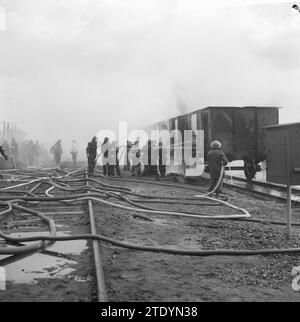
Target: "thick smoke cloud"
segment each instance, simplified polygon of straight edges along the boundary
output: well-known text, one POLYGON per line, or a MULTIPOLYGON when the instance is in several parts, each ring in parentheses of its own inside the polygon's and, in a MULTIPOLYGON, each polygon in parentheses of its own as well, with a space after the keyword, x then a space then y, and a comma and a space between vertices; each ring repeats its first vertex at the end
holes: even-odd
POLYGON ((116 129, 119 121, 127 121, 130 128, 144 127, 162 119, 210 105, 246 105, 283 106, 281 122, 295 121, 300 99, 298 88, 300 73, 300 14, 291 8, 291 3, 243 6, 221 6, 220 0, 213 5, 199 1, 119 0, 2 0, 0 4, 5 10, 6 28, 0 31, 0 92, 1 120, 10 120, 24 126, 31 137, 37 138, 49 144, 60 137, 67 146, 74 137, 82 145, 102 128, 116 129))

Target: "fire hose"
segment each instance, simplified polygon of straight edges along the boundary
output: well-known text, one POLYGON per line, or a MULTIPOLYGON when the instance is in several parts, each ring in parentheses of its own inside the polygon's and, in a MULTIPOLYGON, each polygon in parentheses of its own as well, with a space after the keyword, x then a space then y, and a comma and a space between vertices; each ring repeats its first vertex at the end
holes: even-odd
MULTIPOLYGON (((134 250, 155 252, 171 254, 195 256, 229 255, 240 256, 278 254, 296 254, 300 253, 300 248, 274 249, 242 250, 201 250, 197 251, 193 250, 166 248, 162 247, 142 246, 118 241, 104 236, 92 234, 85 234, 69 236, 55 236, 55 226, 53 221, 46 216, 39 212, 16 204, 24 202, 59 201, 73 201, 91 200, 119 208, 135 212, 141 212, 154 214, 188 217, 195 218, 218 219, 242 219, 251 220, 250 215, 246 210, 219 199, 216 201, 244 213, 242 215, 212 216, 201 216, 169 211, 153 210, 128 207, 123 205, 110 202, 99 198, 106 195, 128 201, 130 200, 114 191, 108 191, 101 195, 100 192, 94 193, 76 194, 58 197, 53 195, 46 197, 29 196, 31 197, 18 196, 2 197, 0 205, 9 207, 0 214, 0 222, 6 217, 13 212, 14 208, 37 216, 49 225, 50 236, 22 237, 24 238, 11 237, 0 232, 0 236, 9 242, 30 242, 37 241, 37 244, 25 246, 4 248, 0 248, 0 254, 17 254, 41 250, 50 245, 48 242, 77 240, 80 239, 91 239, 106 242, 116 246, 134 250)), ((73 191, 82 189, 83 187, 72 189, 60 184, 55 183, 52 178, 47 182, 52 186, 47 192, 55 188, 65 190, 73 191)), ((204 198, 213 201, 217 200, 209 196, 214 193, 220 184, 224 171, 224 167, 218 182, 214 190, 207 194, 195 196, 198 198, 204 198)), ((26 184, 36 183, 39 180, 32 180, 26 184)), ((31 191, 31 195, 37 187, 37 184, 31 191)), ((20 187, 19 184, 10 188, 20 187)), ((40 180, 45 182, 45 176, 40 180)), ((121 193, 131 193, 123 190, 121 193)), ((7 191, 8 189, 2 188, 0 191, 5 189, 7 191)), ((61 176, 58 180, 65 177, 61 176)))

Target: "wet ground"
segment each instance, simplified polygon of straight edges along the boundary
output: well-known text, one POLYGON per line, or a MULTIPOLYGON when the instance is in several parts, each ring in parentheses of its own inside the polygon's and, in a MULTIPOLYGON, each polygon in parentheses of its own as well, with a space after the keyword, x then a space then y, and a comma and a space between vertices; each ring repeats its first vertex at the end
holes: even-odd
MULTIPOLYGON (((5 269, 6 281, 5 286, 6 290, 0 290, 0 301, 92 301, 95 299, 94 276, 91 254, 89 250, 89 243, 84 240, 58 242, 41 252, 22 257, 18 256, 8 256, 0 255, 0 266, 5 269)), ((43 209, 45 213, 49 213, 49 217, 55 220, 57 229, 57 236, 64 236, 81 233, 89 233, 89 225, 87 213, 85 208, 81 206, 71 215, 68 212, 73 209, 58 204, 54 209, 61 214, 56 215, 52 214, 53 208, 46 204, 40 204, 39 209, 43 209)), ((39 219, 24 213, 16 213, 13 217, 9 218, 4 224, 4 231, 14 237, 21 237, 43 235, 48 235, 47 229, 43 225, 39 219)), ((31 243, 23 243, 28 245, 31 243)))
MULTIPOLYGON (((72 272, 77 270, 71 267, 77 262, 74 260, 68 259, 68 255, 79 255, 87 249, 86 241, 78 241, 69 241, 62 243, 57 243, 50 247, 43 253, 37 253, 23 259, 10 264, 5 265, 6 277, 7 282, 20 283, 37 283, 37 280, 43 278, 62 278, 69 275, 72 272), (53 253, 53 256, 49 255, 53 253)), ((25 233, 13 233, 9 235, 12 237, 26 237, 48 235, 44 232, 27 232, 25 233)), ((58 232, 56 236, 66 236, 70 235, 70 232, 66 233, 58 232)), ((8 259, 11 256, 5 255, 0 255, 0 260, 8 259)), ((28 242, 23 244, 29 245, 32 243, 28 242)))

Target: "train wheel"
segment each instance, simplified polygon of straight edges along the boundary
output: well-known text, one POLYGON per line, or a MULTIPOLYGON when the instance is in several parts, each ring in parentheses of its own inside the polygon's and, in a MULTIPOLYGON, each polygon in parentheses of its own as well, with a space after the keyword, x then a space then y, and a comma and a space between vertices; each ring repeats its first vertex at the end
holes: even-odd
POLYGON ((246 178, 248 182, 251 182, 252 179, 255 178, 256 172, 256 162, 254 160, 250 159, 245 159, 244 162, 244 173, 246 178))

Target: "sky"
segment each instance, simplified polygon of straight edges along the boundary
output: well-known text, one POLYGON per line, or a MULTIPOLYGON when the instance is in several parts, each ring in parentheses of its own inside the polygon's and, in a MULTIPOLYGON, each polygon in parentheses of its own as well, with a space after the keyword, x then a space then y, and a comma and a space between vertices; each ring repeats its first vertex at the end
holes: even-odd
POLYGON ((0 0, 0 121, 14 122, 25 129, 29 138, 38 139, 48 145, 60 138, 65 146, 69 146, 72 139, 76 139, 82 146, 102 129, 117 129, 119 121, 127 121, 129 129, 142 128, 167 118, 208 106, 217 105, 243 106, 247 105, 268 106, 281 106, 280 123, 299 121, 300 92, 298 88, 300 77, 300 13, 291 8, 294 2, 282 1, 248 1, 153 0, 0 0))

